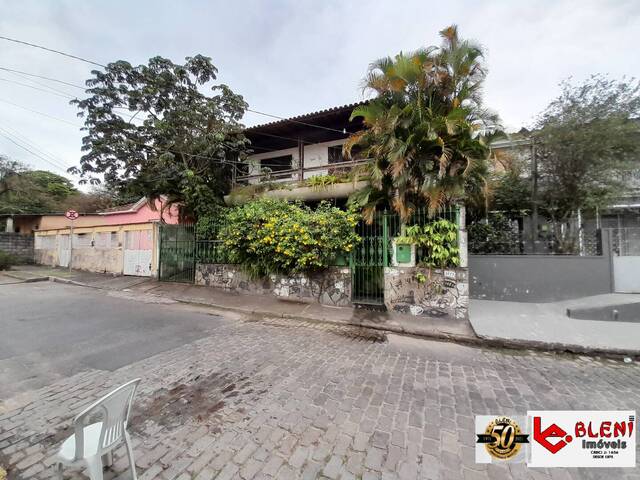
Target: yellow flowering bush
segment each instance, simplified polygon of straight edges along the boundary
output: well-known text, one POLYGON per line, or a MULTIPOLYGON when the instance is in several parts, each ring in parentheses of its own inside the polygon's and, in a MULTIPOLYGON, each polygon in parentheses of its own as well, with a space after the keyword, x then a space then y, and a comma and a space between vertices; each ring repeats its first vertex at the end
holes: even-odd
POLYGON ((255 276, 263 276, 272 273, 290 273, 320 269, 329 266, 334 259, 340 255, 347 255, 361 239, 354 231, 360 216, 355 212, 341 210, 325 202, 321 203, 315 210, 302 204, 270 199, 260 199, 232 209, 227 215, 220 236, 232 261, 241 264, 247 271, 255 276))

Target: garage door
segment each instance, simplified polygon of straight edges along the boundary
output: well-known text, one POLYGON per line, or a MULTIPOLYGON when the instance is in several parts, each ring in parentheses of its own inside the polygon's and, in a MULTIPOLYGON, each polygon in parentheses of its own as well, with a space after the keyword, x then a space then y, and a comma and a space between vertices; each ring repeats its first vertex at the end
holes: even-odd
POLYGON ((58 236, 58 262, 59 266, 64 267, 68 267, 70 260, 70 236, 67 234, 62 234, 58 236))
POLYGON ((139 230, 137 231, 125 231, 125 237, 124 260, 124 274, 138 276, 151 276, 152 250, 152 230, 139 230))

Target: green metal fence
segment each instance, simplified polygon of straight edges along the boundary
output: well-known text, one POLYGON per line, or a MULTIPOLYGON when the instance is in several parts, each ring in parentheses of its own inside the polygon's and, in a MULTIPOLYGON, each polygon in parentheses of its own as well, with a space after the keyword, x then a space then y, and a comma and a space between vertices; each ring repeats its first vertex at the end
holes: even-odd
POLYGON ((163 281, 187 283, 193 283, 195 278, 195 254, 196 250, 195 229, 194 225, 174 225, 160 224, 159 229, 159 279, 163 281))
MULTIPOLYGON (((352 278, 352 302, 356 304, 375 305, 384 305, 384 268, 390 266, 392 255, 392 239, 403 234, 402 229, 403 225, 408 226, 418 225, 423 226, 437 219, 446 219, 455 223, 459 226, 459 207, 453 206, 446 206, 433 215, 429 215, 428 209, 417 209, 404 223, 396 213, 384 211, 376 215, 370 225, 363 221, 359 223, 356 229, 362 240, 352 252, 350 262, 352 278)), ((416 252, 416 261, 419 262, 426 253, 419 248, 416 252)))
MULTIPOLYGON (((356 230, 362 240, 352 251, 348 261, 352 277, 352 301, 357 304, 384 305, 384 268, 390 266, 392 255, 392 239, 403 234, 402 230, 403 224, 397 214, 385 211, 375 215, 373 222, 369 224, 363 221, 357 225, 356 230)), ((209 264, 232 263, 222 241, 218 239, 203 239, 197 238, 194 225, 163 225, 159 226, 159 278, 163 281, 193 283, 195 279, 195 267, 197 263, 209 264)), ((431 217, 425 209, 417 209, 403 225, 407 226, 418 225, 422 226, 436 219, 444 218, 459 224, 459 209, 454 206, 442 209, 431 217)), ((416 262, 421 260, 423 253, 419 248, 416 253, 416 262)), ((347 263, 343 261, 335 261, 337 265, 347 263)))
POLYGON ((196 263, 211 264, 232 263, 222 240, 198 239, 196 241, 196 263))

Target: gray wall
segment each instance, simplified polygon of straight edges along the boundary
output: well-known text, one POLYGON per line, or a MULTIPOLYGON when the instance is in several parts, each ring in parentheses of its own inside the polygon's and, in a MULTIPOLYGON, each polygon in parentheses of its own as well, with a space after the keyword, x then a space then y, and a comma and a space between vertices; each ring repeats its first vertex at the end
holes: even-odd
POLYGON ((26 235, 18 233, 6 232, 0 232, 0 250, 11 254, 22 261, 32 262, 34 257, 34 239, 33 235, 26 235))
POLYGON ((583 297, 593 295, 609 293, 613 292, 612 267, 608 237, 604 234, 602 249, 605 255, 588 257, 555 255, 469 255, 469 279, 470 297, 476 299, 528 302, 549 302, 583 297))

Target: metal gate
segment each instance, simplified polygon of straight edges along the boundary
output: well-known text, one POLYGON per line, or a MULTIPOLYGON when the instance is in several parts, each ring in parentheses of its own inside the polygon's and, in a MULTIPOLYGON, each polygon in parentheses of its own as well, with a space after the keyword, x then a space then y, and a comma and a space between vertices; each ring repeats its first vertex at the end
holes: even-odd
POLYGON ((611 230, 611 235, 610 240, 612 245, 614 290, 617 293, 640 293, 640 228, 616 228, 611 230))
POLYGON ((193 283, 195 279, 195 227, 192 225, 173 225, 161 224, 159 227, 159 268, 158 277, 162 281, 189 283, 193 283))
POLYGON ((356 228, 357 233, 361 237, 361 241, 352 252, 351 259, 352 289, 352 302, 356 304, 373 305, 384 305, 384 267, 388 266, 389 247, 386 214, 377 214, 371 224, 361 221, 356 228))
MULTIPOLYGON (((375 215, 371 223, 359 222, 356 231, 362 240, 352 252, 350 263, 352 275, 352 300, 353 304, 378 305, 384 305, 384 268, 390 266, 392 255, 392 238, 402 235, 403 223, 396 213, 384 211, 375 215)), ((445 219, 456 223, 460 227, 460 211, 459 207, 452 205, 441 208, 435 215, 430 215, 426 208, 417 208, 403 224, 407 226, 418 225, 423 226, 437 219, 445 219)), ((416 252, 416 261, 420 262, 424 253, 419 247, 416 252)))

